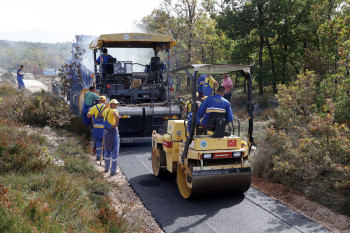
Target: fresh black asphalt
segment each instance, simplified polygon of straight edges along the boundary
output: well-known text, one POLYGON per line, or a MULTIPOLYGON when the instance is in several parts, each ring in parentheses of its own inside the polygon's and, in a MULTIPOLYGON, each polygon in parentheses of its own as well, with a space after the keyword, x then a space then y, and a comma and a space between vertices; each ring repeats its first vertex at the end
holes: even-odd
POLYGON ((307 218, 291 210, 285 206, 272 199, 251 187, 244 195, 220 195, 208 197, 203 197, 193 200, 187 200, 182 198, 178 190, 175 177, 170 175, 164 178, 158 178, 153 175, 151 163, 151 146, 141 145, 121 146, 118 165, 130 183, 135 192, 141 199, 146 207, 152 214, 162 229, 166 232, 224 232, 250 233, 271 232, 329 232, 328 230, 307 218))

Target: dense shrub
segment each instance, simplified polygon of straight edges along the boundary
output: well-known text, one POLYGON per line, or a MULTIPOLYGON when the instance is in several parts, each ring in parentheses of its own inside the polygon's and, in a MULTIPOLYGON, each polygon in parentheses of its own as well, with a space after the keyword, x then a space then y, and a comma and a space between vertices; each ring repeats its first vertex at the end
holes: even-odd
POLYGON ((43 154, 39 145, 40 142, 36 141, 38 138, 29 137, 27 131, 14 131, 12 125, 7 121, 0 120, 0 174, 11 172, 17 172, 24 173, 44 170, 47 164, 47 158, 43 158, 43 154))
POLYGON ((5 86, 1 86, 0 89, 0 96, 3 96, 0 102, 0 117, 3 118, 17 121, 22 123, 40 127, 49 126, 62 129, 65 129, 78 135, 82 135, 86 138, 90 138, 91 134, 91 130, 87 126, 83 124, 81 118, 75 116, 70 113, 69 106, 65 104, 62 98, 49 92, 44 91, 35 93, 27 97, 24 93, 20 92, 13 88, 5 86))
POLYGON ((4 85, 6 86, 0 86, 0 97, 4 97, 13 96, 17 94, 18 94, 18 89, 17 89, 13 87, 8 86, 4 85))
POLYGON ((0 103, 0 117, 15 120, 24 123, 32 125, 40 126, 44 126, 49 125, 55 127, 61 127, 69 122, 71 117, 68 106, 64 104, 64 101, 56 96, 43 91, 39 93, 36 93, 29 97, 26 97, 23 93, 19 92, 16 96, 12 97, 3 97, 3 99, 0 103))
POLYGON ((289 87, 282 86, 278 95, 279 106, 276 111, 276 118, 275 123, 267 127, 264 141, 254 162, 255 173, 268 179, 285 184, 307 195, 307 196, 340 212, 350 216, 350 132, 348 126, 336 118, 337 107, 333 100, 323 95, 326 91, 320 88, 318 77, 312 73, 308 73, 305 75, 301 75, 293 85, 289 87))

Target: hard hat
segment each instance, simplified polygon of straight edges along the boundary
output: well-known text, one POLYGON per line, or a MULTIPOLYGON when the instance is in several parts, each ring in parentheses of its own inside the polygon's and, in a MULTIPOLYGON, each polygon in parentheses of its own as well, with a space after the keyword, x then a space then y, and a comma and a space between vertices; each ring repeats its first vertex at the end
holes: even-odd
POLYGON ((106 97, 105 96, 101 96, 100 95, 99 100, 106 101, 106 97))
POLYGON ((113 98, 110 102, 110 104, 119 104, 118 100, 114 99, 113 98))

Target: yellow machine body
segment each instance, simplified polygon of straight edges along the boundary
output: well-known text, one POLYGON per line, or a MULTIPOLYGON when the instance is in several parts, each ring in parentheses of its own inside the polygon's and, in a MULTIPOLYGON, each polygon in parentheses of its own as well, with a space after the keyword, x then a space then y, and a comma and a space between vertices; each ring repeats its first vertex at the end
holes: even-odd
POLYGON ((172 173, 177 173, 177 181, 181 195, 185 198, 192 197, 199 194, 217 192, 244 192, 249 189, 251 181, 251 175, 250 164, 248 160, 249 154, 248 143, 237 136, 226 136, 222 138, 215 138, 205 135, 194 136, 193 140, 188 151, 187 158, 183 161, 180 160, 185 147, 187 122, 183 120, 169 120, 166 131, 161 133, 154 131, 152 139, 152 167, 155 175, 158 176, 161 172, 166 170, 172 173))

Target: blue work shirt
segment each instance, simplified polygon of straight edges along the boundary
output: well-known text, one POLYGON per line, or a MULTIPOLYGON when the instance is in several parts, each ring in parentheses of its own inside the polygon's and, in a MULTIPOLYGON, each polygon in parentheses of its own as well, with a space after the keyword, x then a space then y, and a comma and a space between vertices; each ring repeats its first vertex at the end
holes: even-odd
MULTIPOLYGON (((96 61, 98 65, 99 64, 101 63, 104 64, 108 63, 108 58, 112 58, 112 56, 108 54, 103 54, 99 56, 96 61)), ((104 67, 102 64, 102 71, 104 71, 104 67)))
POLYGON ((204 74, 200 76, 199 77, 197 81, 198 89, 198 93, 199 93, 203 92, 203 88, 206 76, 208 75, 204 74))
POLYGON ((227 113, 227 122, 232 122, 233 120, 233 115, 231 107, 229 102, 219 94, 215 94, 214 96, 210 96, 204 100, 202 104, 201 104, 197 113, 197 124, 206 126, 211 112, 223 113, 227 113))
POLYGON ((23 80, 23 75, 18 74, 23 72, 21 71, 23 70, 19 69, 17 71, 17 79, 19 79, 23 80))

